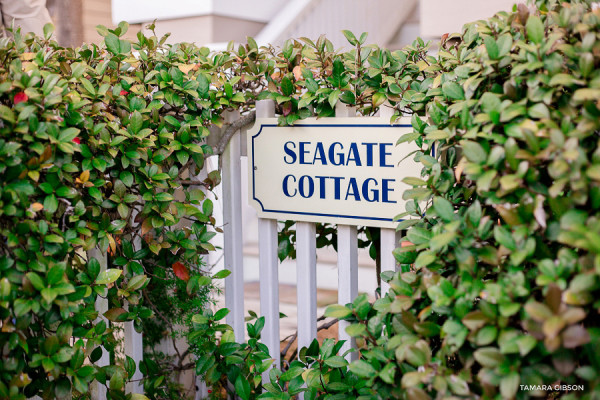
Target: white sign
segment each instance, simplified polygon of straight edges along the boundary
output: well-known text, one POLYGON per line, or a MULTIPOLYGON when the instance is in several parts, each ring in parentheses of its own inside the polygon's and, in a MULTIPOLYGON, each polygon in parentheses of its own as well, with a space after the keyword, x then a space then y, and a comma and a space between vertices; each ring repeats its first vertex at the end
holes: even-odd
POLYGON ((421 165, 416 163, 410 153, 418 148, 414 143, 395 144, 403 134, 413 131, 409 120, 403 119, 397 125, 390 125, 388 119, 376 118, 330 118, 301 120, 291 127, 278 127, 276 118, 258 119, 247 135, 249 168, 249 200, 258 212, 259 217, 286 220, 306 221, 393 228, 398 224, 392 218, 405 211, 405 202, 402 198, 403 191, 412 188, 401 181, 407 176, 420 177, 421 165))

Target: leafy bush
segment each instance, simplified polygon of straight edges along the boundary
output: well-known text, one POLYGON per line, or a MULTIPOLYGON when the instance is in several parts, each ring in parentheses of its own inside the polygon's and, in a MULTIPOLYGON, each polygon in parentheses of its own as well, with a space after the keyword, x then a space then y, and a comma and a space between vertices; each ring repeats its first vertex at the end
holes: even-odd
POLYGON ((413 245, 395 250, 403 270, 390 278, 391 293, 370 306, 363 298, 346 307, 330 308, 328 314, 354 322, 347 330, 365 341, 361 359, 350 366, 350 370, 366 380, 380 398, 443 398, 449 396, 500 398, 551 396, 594 398, 600 394, 600 326, 597 314, 600 306, 600 226, 598 219, 600 204, 599 101, 600 9, 593 10, 589 1, 538 2, 538 10, 519 5, 512 13, 497 13, 493 18, 466 25, 462 33, 443 40, 436 61, 423 69, 424 78, 412 95, 400 101, 418 112, 412 116, 414 131, 399 141, 417 140, 422 149, 415 158, 423 164, 422 176, 406 179, 414 188, 404 193, 415 219, 402 222, 399 229, 410 228, 405 238, 413 245), (582 385, 586 389, 569 393, 520 390, 520 385, 557 385, 582 385), (434 143, 440 151, 433 154, 434 143))
MULTIPOLYGON (((219 184, 219 172, 211 172, 203 182, 195 178, 213 149, 206 142, 211 125, 223 126, 222 112, 237 109, 246 115, 258 98, 276 99, 283 125, 311 115, 330 116, 338 100, 355 105, 362 114, 373 114, 385 99, 384 92, 392 96, 401 89, 381 79, 381 72, 418 75, 414 60, 420 49, 395 54, 364 43, 366 35, 352 41, 357 49, 338 55, 326 39, 287 42, 280 53, 269 47, 259 49, 251 38, 247 44, 216 54, 190 44, 164 45, 165 39, 139 33, 135 43, 120 38, 129 27, 123 22, 114 30, 97 27, 105 42, 101 46, 87 45, 77 49, 60 48, 51 38, 52 27, 46 27, 44 39, 14 32, 14 38, 0 38, 0 154, 2 254, 0 260, 0 308, 3 363, 0 369, 0 397, 18 399, 35 395, 63 398, 85 396, 92 381, 106 383, 112 398, 122 398, 124 384, 139 367, 145 374, 146 393, 155 399, 169 396, 167 360, 149 355, 141 366, 134 366, 131 359, 119 360, 115 332, 121 322, 133 320, 137 329, 145 328, 146 345, 160 342, 165 327, 146 321, 155 314, 165 322, 169 336, 191 335, 192 347, 200 360, 214 349, 205 349, 195 330, 180 333, 174 324, 192 326, 191 316, 203 310, 211 280, 203 270, 203 256, 214 247, 209 242, 215 233, 206 228, 214 223, 212 203, 204 193, 219 184), (100 298, 106 298, 110 308, 101 321, 96 308, 100 298), (112 366, 101 367, 94 364, 106 350, 111 353, 112 366), (192 302, 172 314, 164 311, 182 305, 181 296, 192 296, 192 302), (95 256, 108 253, 106 272, 95 256)), ((330 228, 325 227, 319 241, 323 245, 332 243, 330 228)))
MULTIPOLYGON (((187 290, 201 302, 177 317, 189 324, 188 338, 197 359, 196 371, 215 387, 214 397, 233 390, 242 398, 288 398, 303 390, 306 398, 406 398, 451 397, 526 398, 544 393, 519 390, 519 385, 584 384, 587 398, 597 395, 600 369, 598 313, 600 233, 597 211, 600 206, 599 116, 598 29, 600 13, 584 0, 561 3, 538 0, 537 9, 519 8, 464 27, 462 34, 443 38, 437 57, 427 56, 424 41, 395 52, 364 45, 365 38, 344 32, 355 49, 339 55, 325 38, 287 42, 279 52, 269 47, 259 49, 253 41, 215 54, 188 44, 165 46, 163 39, 138 34, 137 44, 120 39, 127 24, 112 31, 99 27, 106 45, 63 50, 48 38, 16 37, 0 39, 0 152, 1 206, 0 311, 3 362, 0 368, 0 397, 18 399, 37 394, 51 399, 83 396, 94 379, 107 384, 112 398, 125 398, 122 385, 135 370, 129 358, 101 368, 94 365, 103 350, 113 351, 117 343, 110 325, 98 319, 94 306, 99 296, 107 297, 111 308, 106 316, 115 322, 133 320, 139 329, 142 320, 152 315, 150 295, 142 298, 150 274, 179 282, 154 285, 187 290), (339 342, 314 343, 283 371, 273 367, 266 383, 260 377, 272 363, 260 339, 262 319, 248 325, 249 343, 235 344, 230 327, 220 322, 228 311, 200 310, 210 278, 203 275, 203 255, 211 249, 212 204, 197 185, 209 190, 219 183, 218 172, 199 183, 194 177, 212 151, 206 143, 209 125, 222 125, 222 112, 236 108, 247 114, 257 99, 274 98, 282 125, 313 115, 331 116, 338 100, 355 106, 362 115, 371 115, 387 100, 400 112, 411 113, 414 130, 398 142, 415 141, 420 148, 415 159, 424 165, 422 175, 405 180, 415 187, 405 193, 412 219, 400 223, 413 245, 395 250, 402 271, 386 276, 392 291, 371 305, 363 295, 347 305, 329 307, 328 315, 353 322, 347 330, 363 344, 359 360, 348 365, 338 354, 339 342), (110 253, 108 271, 86 253, 95 248, 110 253)), ((145 363, 147 394, 157 399, 168 395, 157 360, 145 363)), ((324 227, 321 243, 335 243, 334 232, 324 227)), ((293 230, 287 229, 280 241, 293 242, 293 230)))
MULTIPOLYGON (((238 389, 242 398, 290 398, 305 383, 307 398, 408 398, 527 398, 543 396, 567 398, 596 398, 600 393, 600 327, 598 323, 600 258, 598 212, 600 207, 599 108, 600 93, 598 69, 600 10, 592 8, 590 1, 555 2, 538 0, 536 8, 519 7, 464 27, 462 34, 444 37, 437 58, 422 57, 416 62, 422 77, 401 88, 402 99, 387 98, 400 110, 411 109, 414 131, 399 139, 399 143, 414 141, 421 147, 415 158, 424 165, 421 176, 406 179, 414 188, 405 193, 412 219, 401 222, 398 229, 409 229, 404 239, 413 243, 394 252, 402 270, 384 276, 392 290, 372 305, 361 295, 351 304, 328 307, 327 315, 352 322, 347 331, 361 342, 360 359, 348 365, 331 351, 333 343, 313 344, 287 371, 271 370, 269 383, 261 384, 268 392, 261 394, 258 374, 238 363, 256 390, 238 389), (549 390, 522 390, 520 385, 557 387, 549 390), (567 394, 563 388, 578 385, 567 394)), ((403 78, 380 71, 382 82, 403 78)))
MULTIPOLYGON (((189 176, 197 173, 213 150, 204 142, 211 122, 218 119, 223 107, 208 97, 208 80, 185 75, 177 66, 204 51, 195 47, 177 46, 164 53, 157 38, 138 35, 139 42, 133 45, 140 57, 132 57, 132 44, 119 38, 128 27, 122 23, 115 31, 104 30, 106 49, 91 45, 76 49, 63 49, 50 39, 51 27, 47 26, 45 39, 15 33, 14 39, 0 38, 0 231, 0 347, 3 353, 0 368, 0 398, 23 399, 37 394, 45 398, 73 398, 85 395, 94 379, 108 386, 111 398, 124 398, 124 384, 138 368, 129 357, 102 368, 94 364, 105 351, 113 352, 117 343, 113 322, 134 321, 137 329, 152 313, 142 296, 151 276, 164 269, 163 276, 185 278, 189 295, 195 296, 201 286, 210 285, 211 279, 202 275, 203 255, 211 249, 212 204, 202 189, 189 185, 189 176), (100 262, 91 255, 95 248, 96 254, 109 253, 108 269, 102 271, 100 262), (106 298, 110 307, 101 320, 96 305, 99 298, 106 298)), ((191 182, 209 189, 219 183, 217 171, 201 182, 191 182)))

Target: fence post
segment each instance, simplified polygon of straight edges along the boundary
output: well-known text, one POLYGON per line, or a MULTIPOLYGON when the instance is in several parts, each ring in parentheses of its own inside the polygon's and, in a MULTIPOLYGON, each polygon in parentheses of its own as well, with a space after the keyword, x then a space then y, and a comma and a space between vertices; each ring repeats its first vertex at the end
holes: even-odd
MULTIPOLYGON (((358 296, 358 250, 357 227, 348 225, 338 225, 338 247, 337 245, 338 259, 337 263, 338 269, 338 304, 344 304, 351 303, 358 296)), ((341 349, 342 354, 352 348, 356 349, 356 340, 346 333, 346 327, 350 324, 345 321, 339 321, 338 326, 338 340, 346 340, 341 349)), ((356 110, 354 107, 348 107, 339 101, 336 106, 336 117, 356 117, 356 110)), ((345 357, 349 361, 357 360, 357 352, 352 352, 345 357)))
POLYGON ((298 335, 298 351, 303 347, 308 347, 313 340, 317 337, 317 296, 316 273, 316 224, 308 222, 296 222, 297 260, 297 305, 298 313, 297 317, 298 335))
MULTIPOLYGON (((244 284, 242 224, 241 163, 241 148, 240 133, 236 132, 230 140, 222 156, 222 185, 224 242, 223 250, 224 254, 224 267, 233 273, 225 279, 225 304, 229 311, 226 321, 234 330, 236 341, 243 342, 245 338, 244 325, 244 284)), ((239 116, 239 111, 225 114, 227 122, 235 121, 239 116)))
MULTIPOLYGON (((381 272, 392 271, 396 271, 396 261, 393 252, 398 243, 398 235, 395 229, 382 228, 380 232, 381 232, 380 250, 381 254, 381 272)), ((389 123, 390 119, 394 113, 394 109, 390 107, 389 103, 386 102, 380 107, 379 116, 384 122, 389 123)), ((389 285, 385 282, 381 281, 381 296, 383 297, 389 290, 389 285)))
MULTIPOLYGON (((88 251, 88 261, 92 259, 98 260, 100 267, 100 272, 107 270, 107 254, 96 247, 88 251)), ((106 400, 107 395, 106 386, 96 381, 90 386, 91 398, 94 400, 106 400)), ((98 297, 95 302, 95 308, 98 313, 98 316, 95 322, 97 324, 100 320, 104 320, 108 327, 109 322, 103 315, 108 309, 108 299, 100 297, 98 297)), ((109 354, 106 349, 102 348, 102 355, 98 361, 96 361, 95 365, 101 367, 109 365, 110 361, 109 358, 109 354)))
MULTIPOLYGON (((280 357, 279 295, 278 265, 277 250, 277 219, 258 218, 259 250, 260 303, 261 315, 265 317, 265 325, 262 334, 262 340, 268 348, 271 356, 275 361, 274 365, 279 369, 280 357)), ((272 100, 259 100, 256 105, 256 114, 257 120, 261 118, 275 117, 275 108, 272 100)), ((263 380, 269 382, 268 372, 263 373, 263 380)))

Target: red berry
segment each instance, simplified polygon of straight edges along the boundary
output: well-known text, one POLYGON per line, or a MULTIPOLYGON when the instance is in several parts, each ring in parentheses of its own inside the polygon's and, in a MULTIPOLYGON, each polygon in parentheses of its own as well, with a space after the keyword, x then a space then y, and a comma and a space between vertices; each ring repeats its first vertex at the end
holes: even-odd
POLYGON ((14 105, 19 104, 17 103, 23 102, 28 100, 28 96, 23 92, 18 92, 14 97, 14 105))
POLYGON ((129 92, 125 90, 121 90, 120 93, 120 95, 125 95, 129 94, 129 92))
POLYGON ((77 144, 80 144, 81 142, 80 138, 76 137, 77 138, 72 139, 73 142, 77 144))

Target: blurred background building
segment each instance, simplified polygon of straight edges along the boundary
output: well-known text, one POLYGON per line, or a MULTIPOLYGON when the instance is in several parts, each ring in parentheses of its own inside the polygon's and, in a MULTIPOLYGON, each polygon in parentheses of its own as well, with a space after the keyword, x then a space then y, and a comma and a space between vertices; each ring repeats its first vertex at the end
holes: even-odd
POLYGON ((220 48, 228 41, 244 42, 247 35, 254 37, 260 45, 268 43, 279 45, 288 38, 307 37, 315 39, 323 33, 338 47, 348 44, 340 31, 346 29, 356 33, 369 32, 368 42, 392 49, 396 49, 410 43, 418 36, 428 39, 436 39, 447 33, 459 31, 464 23, 490 16, 500 10, 509 10, 517 0, 283 0, 47 0, 50 11, 56 24, 60 42, 66 45, 78 45, 84 42, 98 42, 100 38, 94 26, 101 24, 111 28, 121 21, 126 21, 131 24, 127 37, 134 37, 137 31, 155 19, 157 34, 171 33, 169 41, 173 43, 183 41, 220 48))

